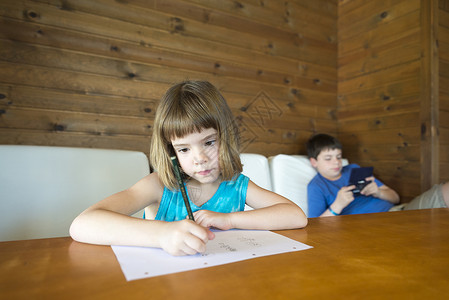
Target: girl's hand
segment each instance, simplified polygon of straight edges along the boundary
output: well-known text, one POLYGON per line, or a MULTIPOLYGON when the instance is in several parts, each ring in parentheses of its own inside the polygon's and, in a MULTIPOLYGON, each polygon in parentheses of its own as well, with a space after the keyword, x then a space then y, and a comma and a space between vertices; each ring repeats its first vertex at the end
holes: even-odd
POLYGON ((210 240, 214 238, 214 234, 209 230, 189 220, 181 220, 183 221, 169 222, 166 223, 160 233, 160 237, 159 239, 161 248, 165 250, 168 253, 175 256, 188 255, 193 255, 197 253, 203 253, 206 249, 206 243, 210 240))
POLYGON ((369 177, 368 177, 364 180, 368 181, 369 179, 371 182, 363 188, 363 189, 360 193, 363 195, 367 196, 372 195, 378 198, 379 198, 379 188, 376 183, 373 176, 369 177))
POLYGON ((195 222, 200 225, 207 228, 213 227, 219 229, 223 230, 227 230, 232 228, 232 224, 230 220, 230 218, 231 214, 219 213, 211 211, 205 210, 199 210, 194 213, 195 222))

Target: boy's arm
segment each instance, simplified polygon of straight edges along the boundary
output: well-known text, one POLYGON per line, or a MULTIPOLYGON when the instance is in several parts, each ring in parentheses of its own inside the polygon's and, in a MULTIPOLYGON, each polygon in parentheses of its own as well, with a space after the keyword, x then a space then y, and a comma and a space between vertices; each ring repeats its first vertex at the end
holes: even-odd
POLYGON ((342 210, 354 200, 354 197, 352 193, 353 186, 342 187, 338 193, 335 197, 335 201, 328 207, 326 200, 326 196, 323 190, 319 188, 319 186, 314 184, 311 182, 308 186, 308 199, 309 217, 319 217, 332 216, 341 214, 342 210))
POLYGON ((329 207, 321 216, 328 216, 337 215, 341 214, 341 213, 345 207, 349 205, 354 199, 354 196, 352 190, 356 187, 353 185, 349 186, 346 186, 341 188, 339 191, 335 200, 329 207))
POLYGON ((394 204, 399 204, 400 200, 400 198, 396 191, 385 185, 379 187, 379 191, 377 197, 384 200, 388 201, 394 204))
POLYGON ((362 195, 367 195, 365 196, 371 195, 377 198, 390 202, 394 204, 398 204, 400 202, 400 198, 396 191, 385 185, 378 186, 378 185, 374 177, 368 177, 370 178, 366 178, 366 180, 370 180, 372 182, 366 186, 361 192, 362 195))

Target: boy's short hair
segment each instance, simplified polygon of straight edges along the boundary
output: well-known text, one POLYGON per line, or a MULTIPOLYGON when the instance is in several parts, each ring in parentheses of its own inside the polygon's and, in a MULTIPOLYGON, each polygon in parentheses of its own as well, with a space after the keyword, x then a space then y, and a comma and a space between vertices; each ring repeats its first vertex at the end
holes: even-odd
POLYGON ((308 157, 311 158, 317 159, 318 155, 324 150, 330 149, 331 150, 338 149, 342 150, 342 146, 338 139, 330 135, 326 134, 315 134, 308 140, 306 145, 308 157))

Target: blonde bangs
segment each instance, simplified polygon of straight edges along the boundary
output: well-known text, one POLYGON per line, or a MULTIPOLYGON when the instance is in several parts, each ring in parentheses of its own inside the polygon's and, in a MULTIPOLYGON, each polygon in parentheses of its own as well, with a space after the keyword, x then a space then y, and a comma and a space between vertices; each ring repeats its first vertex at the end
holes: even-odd
POLYGON ((214 86, 208 82, 202 81, 187 81, 171 87, 162 99, 157 110, 151 144, 150 160, 153 167, 158 173, 161 181, 168 189, 178 189, 177 182, 174 175, 170 158, 175 154, 171 142, 174 138, 181 138, 191 133, 200 132, 204 129, 214 128, 217 132, 219 143, 219 162, 223 181, 232 180, 242 169, 239 152, 239 132, 232 113, 224 98, 214 86))
POLYGON ((192 133, 199 132, 203 129, 209 128, 213 128, 217 130, 217 123, 216 116, 212 115, 209 111, 204 110, 204 107, 197 102, 191 100, 191 105, 173 105, 167 113, 166 118, 162 121, 161 130, 163 137, 167 143, 171 143, 171 139, 180 138, 192 133))

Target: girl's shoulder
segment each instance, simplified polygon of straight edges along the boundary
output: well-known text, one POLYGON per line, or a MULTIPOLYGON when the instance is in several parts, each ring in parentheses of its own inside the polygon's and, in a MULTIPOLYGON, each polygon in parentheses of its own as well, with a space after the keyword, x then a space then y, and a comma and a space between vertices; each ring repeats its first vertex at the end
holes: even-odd
POLYGON ((225 193, 229 191, 229 190, 238 191, 246 191, 249 187, 250 178, 246 176, 240 173, 240 174, 236 175, 232 180, 226 181, 221 182, 221 183, 218 189, 217 193, 225 193))
POLYGON ((228 181, 224 181, 220 184, 223 185, 247 185, 250 179, 245 175, 241 173, 240 173, 236 175, 235 174, 234 178, 228 181))
POLYGON ((164 187, 162 182, 159 177, 159 174, 155 171, 147 175, 143 178, 141 179, 143 180, 150 184, 164 188, 162 187, 164 187))
POLYGON ((238 182, 244 182, 249 180, 249 177, 248 177, 242 173, 239 173, 239 174, 235 176, 235 181, 238 182))
POLYGON ((135 190, 133 191, 144 194, 152 198, 155 196, 160 199, 164 190, 164 186, 161 181, 156 171, 147 175, 140 180, 133 186, 129 189, 135 190))

